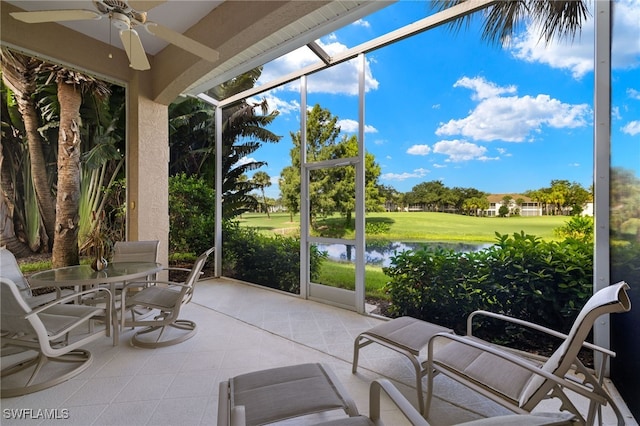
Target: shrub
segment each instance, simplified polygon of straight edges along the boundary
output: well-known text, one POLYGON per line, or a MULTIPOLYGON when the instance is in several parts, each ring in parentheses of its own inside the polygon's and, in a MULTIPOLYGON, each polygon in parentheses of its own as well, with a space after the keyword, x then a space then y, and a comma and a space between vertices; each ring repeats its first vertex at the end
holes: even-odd
POLYGON ((170 218, 169 247, 169 252, 176 252, 200 254, 213 245, 214 235, 215 192, 203 179, 187 175, 183 173, 169 178, 169 214, 170 218))
MULTIPOLYGON (((418 251, 401 253, 393 258, 391 266, 382 270, 392 279, 386 286, 393 303, 392 312, 393 316, 408 315, 453 328, 461 334, 466 330, 466 316, 474 310, 483 309, 517 317, 566 332, 579 311, 591 294, 593 274, 593 245, 574 239, 569 239, 562 242, 545 242, 533 236, 518 232, 510 236, 497 234, 497 241, 493 246, 477 252, 457 253, 451 250, 433 249, 426 248, 418 251)), ((491 322, 482 325, 486 333, 493 334, 491 322)), ((519 338, 523 337, 522 331, 518 331, 519 338)))
MULTIPOLYGON (((223 257, 224 275, 241 280, 297 294, 300 290, 300 239, 281 235, 267 236, 254 229, 241 227, 237 222, 226 222, 224 226, 223 257)), ((311 264, 311 278, 316 280, 319 275, 320 268, 324 255, 313 246, 310 254, 311 264)))

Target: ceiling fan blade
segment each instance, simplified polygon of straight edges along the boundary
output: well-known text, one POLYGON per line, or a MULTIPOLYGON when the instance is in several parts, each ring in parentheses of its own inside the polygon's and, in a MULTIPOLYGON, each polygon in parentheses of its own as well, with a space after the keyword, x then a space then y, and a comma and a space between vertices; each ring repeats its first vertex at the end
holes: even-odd
POLYGON ((94 11, 78 9, 79 10, 58 10, 42 11, 20 12, 15 12, 9 13, 13 18, 26 23, 40 23, 66 21, 101 19, 102 15, 94 11))
POLYGON ((155 23, 153 22, 148 22, 145 26, 148 32, 178 47, 204 59, 211 62, 218 61, 219 55, 217 51, 206 46, 173 30, 155 23))
POLYGON ((147 70, 151 68, 147 58, 144 48, 137 32, 132 29, 125 29, 120 31, 120 37, 130 62, 130 66, 134 69, 139 70, 147 70))
POLYGON ((128 2, 129 6, 138 11, 148 11, 166 2, 166 0, 130 0, 128 2))

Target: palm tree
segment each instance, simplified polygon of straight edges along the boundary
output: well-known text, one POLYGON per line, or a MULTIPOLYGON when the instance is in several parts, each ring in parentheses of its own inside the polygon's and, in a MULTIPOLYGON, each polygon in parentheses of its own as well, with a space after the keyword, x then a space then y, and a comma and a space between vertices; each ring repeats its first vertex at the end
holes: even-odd
MULTIPOLYGON (((265 128, 279 115, 277 111, 269 112, 266 100, 256 103, 250 103, 246 101, 224 108, 222 115, 223 153, 222 151, 223 201, 223 218, 230 219, 254 208, 258 200, 250 193, 257 188, 256 183, 247 179, 247 173, 267 164, 262 161, 246 161, 264 142, 277 143, 281 138, 265 128)), ((170 130, 170 147, 171 151, 170 172, 173 175, 184 172, 188 175, 196 175, 210 182, 215 178, 215 162, 211 160, 215 153, 215 131, 214 110, 212 106, 198 99, 188 99, 169 106, 170 130)), ((214 98, 223 99, 254 86, 263 69, 258 67, 206 92, 214 98)))
POLYGON ((50 79, 55 80, 57 87, 57 96, 59 109, 58 148, 58 158, 57 162, 58 172, 55 229, 52 256, 53 268, 78 264, 79 260, 78 236, 79 232, 79 203, 81 191, 80 181, 81 177, 80 159, 82 150, 80 109, 82 104, 82 94, 89 92, 100 98, 109 95, 109 86, 104 82, 69 69, 55 65, 51 65, 46 68, 50 73, 50 79))
MULTIPOLYGON (((550 43, 554 38, 563 39, 567 38, 573 40, 582 27, 582 23, 588 16, 587 2, 583 0, 509 0, 505 1, 499 1, 490 6, 484 16, 483 39, 496 43, 508 43, 524 18, 530 18, 532 23, 541 29, 540 39, 544 39, 546 43, 550 43)), ((441 11, 454 5, 462 3, 467 0, 437 0, 431 3, 433 8, 441 11)), ((451 24, 457 29, 470 19, 471 15, 467 15, 452 22, 451 24)))
POLYGON ((40 70, 43 64, 41 60, 20 54, 3 47, 1 52, 2 66, 2 77, 4 82, 13 92, 24 127, 19 129, 26 137, 30 162, 31 174, 39 211, 45 228, 44 245, 50 249, 54 239, 56 211, 55 200, 51 188, 49 175, 47 171, 47 161, 43 150, 44 142, 39 130, 40 124, 37 111, 35 94, 37 89, 37 81, 40 70))
POLYGON ((261 190, 263 200, 263 204, 268 218, 270 218, 269 209, 266 198, 264 188, 271 186, 271 178, 266 172, 262 171, 257 171, 253 177, 253 181, 256 186, 261 190))

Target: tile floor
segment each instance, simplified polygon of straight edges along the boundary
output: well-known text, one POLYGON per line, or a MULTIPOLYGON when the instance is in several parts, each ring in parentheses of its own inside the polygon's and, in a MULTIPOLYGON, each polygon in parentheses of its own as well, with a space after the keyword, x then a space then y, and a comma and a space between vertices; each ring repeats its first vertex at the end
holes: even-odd
MULTIPOLYGON (((91 367, 80 375, 55 387, 25 396, 1 399, 2 425, 61 424, 70 425, 211 425, 216 423, 218 387, 220 381, 239 374, 262 369, 306 362, 321 362, 330 366, 354 399, 361 412, 368 413, 368 391, 370 382, 377 377, 389 378, 413 404, 417 405, 411 365, 403 356, 377 345, 371 345, 361 350, 358 374, 351 374, 353 342, 357 334, 382 321, 375 318, 225 279, 203 281, 197 286, 193 302, 184 308, 182 317, 194 320, 198 325, 198 332, 192 339, 174 346, 157 349, 139 349, 129 345, 132 330, 125 330, 120 337, 120 345, 114 348, 108 338, 101 339, 88 346, 95 358, 91 367), (64 420, 14 419, 16 412, 38 417, 37 409, 56 409, 64 420), (33 409, 31 413, 19 409, 33 409)), ((444 377, 436 377, 436 392, 429 420, 433 425, 448 425, 483 417, 508 414, 506 410, 444 377)), ((400 426, 408 424, 389 402, 384 401, 382 416, 388 426, 400 426)), ((306 419, 315 420, 343 415, 337 412, 306 419)), ((605 410, 605 424, 613 424, 610 413, 605 410)), ((282 422, 287 425, 300 425, 301 420, 282 422)), ((557 407, 549 404, 543 410, 554 411, 557 407)), ((637 424, 630 416, 628 424, 637 424)))

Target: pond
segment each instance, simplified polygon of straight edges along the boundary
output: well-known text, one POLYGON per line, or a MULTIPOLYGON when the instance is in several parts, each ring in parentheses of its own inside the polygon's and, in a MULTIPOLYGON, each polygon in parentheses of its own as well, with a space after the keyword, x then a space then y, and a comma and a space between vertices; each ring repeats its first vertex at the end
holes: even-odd
MULTIPOLYGON (((367 243, 365 249, 365 264, 383 267, 389 266, 391 262, 391 258, 403 251, 410 250, 418 250, 426 246, 433 248, 451 249, 458 252, 467 252, 478 251, 494 245, 490 243, 435 242, 377 242, 367 243)), ((321 251, 327 252, 328 258, 335 261, 346 261, 355 262, 357 256, 355 246, 342 244, 316 244, 317 248, 321 251)))

